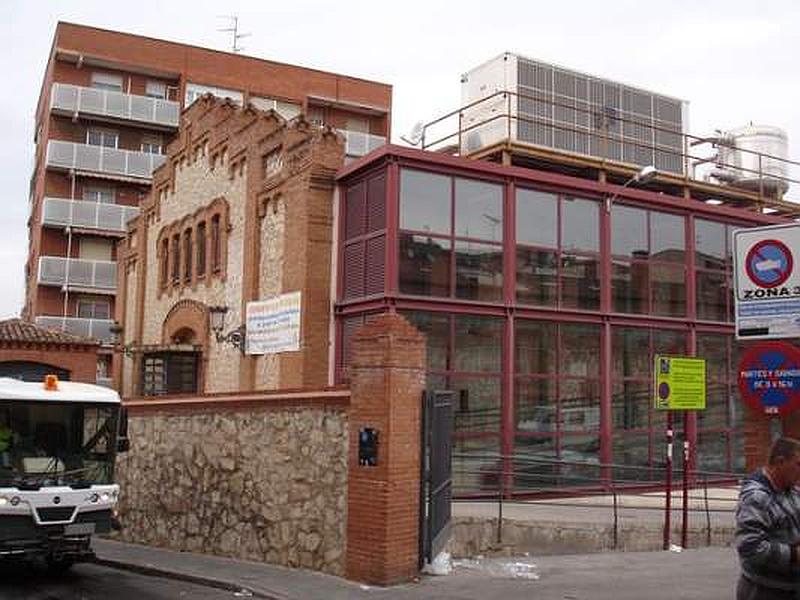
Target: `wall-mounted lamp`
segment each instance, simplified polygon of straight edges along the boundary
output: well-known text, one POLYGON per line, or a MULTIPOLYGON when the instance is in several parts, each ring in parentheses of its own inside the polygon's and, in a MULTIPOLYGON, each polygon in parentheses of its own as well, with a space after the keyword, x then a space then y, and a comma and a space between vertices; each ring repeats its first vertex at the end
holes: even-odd
POLYGON ((212 306, 208 308, 210 316, 210 322, 211 328, 215 335, 216 341, 220 343, 226 342, 239 349, 243 355, 246 347, 246 326, 243 324, 224 335, 223 333, 225 326, 225 316, 229 309, 227 306, 212 306))
POLYGON ((649 166, 642 167, 639 172, 627 180, 619 190, 611 196, 607 196, 605 202, 605 208, 607 213, 610 213, 614 201, 625 188, 634 183, 643 184, 653 180, 658 173, 656 167, 652 165, 647 165, 649 166))
POLYGON ((109 327, 109 331, 112 337, 112 347, 114 352, 118 352, 123 354, 126 356, 133 356, 135 353, 135 348, 133 344, 123 344, 123 339, 122 334, 124 330, 123 326, 116 321, 109 327))

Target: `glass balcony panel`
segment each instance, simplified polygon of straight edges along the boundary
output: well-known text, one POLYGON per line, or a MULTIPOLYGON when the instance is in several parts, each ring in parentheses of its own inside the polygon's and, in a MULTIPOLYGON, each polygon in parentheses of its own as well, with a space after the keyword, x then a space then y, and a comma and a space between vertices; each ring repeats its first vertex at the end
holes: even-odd
POLYGON ((177 125, 179 118, 180 107, 177 103, 164 100, 155 100, 155 109, 154 118, 156 122, 161 123, 177 125))
POLYGON ((96 261, 95 263, 94 286, 105 289, 116 289, 116 263, 112 262, 106 262, 96 261))
POLYGON ((64 199, 60 198, 45 198, 44 203, 43 221, 44 225, 68 226, 121 232, 125 231, 129 220, 138 214, 138 207, 64 199))
POLYGON ((36 325, 42 327, 85 337, 93 338, 104 343, 110 343, 114 340, 111 331, 111 327, 114 322, 113 320, 70 317, 46 316, 36 316, 35 321, 36 325))
POLYGON ((106 291, 112 291, 116 289, 116 263, 111 261, 99 261, 79 259, 70 259, 63 257, 40 256, 38 283, 42 284, 63 286, 68 285, 76 287, 93 288, 106 291))
MULTIPOLYGON (((105 114, 105 108, 104 91, 99 89, 85 88, 80 88, 75 86, 78 100, 76 105, 72 109, 73 112, 87 112, 97 114, 105 114)), ((56 86, 61 87, 57 83, 56 86)))
POLYGON ((54 109, 73 110, 77 106, 78 98, 78 88, 75 86, 64 86, 56 84, 53 86, 52 105, 54 109))
POLYGON ((75 149, 76 145, 68 142, 61 142, 52 140, 48 143, 47 160, 47 164, 51 166, 67 168, 73 168, 75 165, 75 149))
POLYGON ((40 260, 39 283, 61 284, 65 281, 67 264, 65 259, 54 257, 42 257, 40 260))
POLYGON ((151 155, 144 153, 130 153, 128 165, 128 171, 132 176, 141 177, 150 177, 153 169, 151 155))
POLYGON ((386 144, 386 138, 384 137, 356 131, 340 130, 345 138, 345 154, 348 156, 361 156, 365 155, 371 151, 386 144))
POLYGON ((166 160, 166 156, 85 144, 80 144, 58 140, 48 141, 47 166, 61 168, 95 172, 147 179, 152 178, 152 171, 166 160))
POLYGON ((101 147, 84 144, 74 144, 74 164, 69 166, 82 170, 101 171, 101 147))
POLYGON ((90 323, 90 337, 103 341, 109 342, 113 341, 113 336, 111 332, 111 328, 114 324, 114 320, 96 319, 89 319, 90 323))
POLYGON ((82 202, 74 202, 72 208, 72 226, 83 228, 97 228, 97 208, 94 203, 82 202))
POLYGON ((51 103, 52 109, 72 113, 78 113, 132 120, 139 122, 156 124, 171 127, 178 127, 180 107, 177 102, 156 98, 122 93, 117 91, 83 87, 61 83, 55 83, 52 88, 51 103))
POLYGON ((139 121, 154 121, 155 106, 156 106, 155 102, 150 98, 142 96, 132 96, 128 96, 131 117, 139 121))
POLYGON ((71 260, 67 266, 67 279, 66 283, 79 286, 91 286, 93 282, 93 276, 94 266, 93 261, 71 260))
POLYGON ((67 202, 62 200, 45 198, 43 209, 43 223, 53 225, 68 226, 70 223, 70 208, 67 202))
POLYGON ((123 218, 125 213, 123 208, 114 205, 98 204, 96 215, 97 228, 119 231, 123 231, 124 222, 123 218))
POLYGON ((104 91, 105 95, 105 115, 120 118, 124 118, 129 116, 129 103, 130 95, 111 91, 104 91))
POLYGON ((140 175, 137 173, 130 173, 126 168, 126 155, 133 154, 126 151, 112 148, 102 148, 102 155, 101 170, 114 174, 139 176, 143 177, 147 175, 140 175))

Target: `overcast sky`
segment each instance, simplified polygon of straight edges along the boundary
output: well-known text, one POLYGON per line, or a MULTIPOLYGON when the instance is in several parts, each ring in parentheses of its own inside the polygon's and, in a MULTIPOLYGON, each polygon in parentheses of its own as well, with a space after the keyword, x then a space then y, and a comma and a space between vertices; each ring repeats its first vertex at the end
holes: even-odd
POLYGON ((461 73, 506 50, 688 100, 690 132, 700 135, 753 122, 779 126, 789 133, 790 158, 797 158, 800 145, 800 86, 796 57, 800 52, 800 2, 766 0, 646 1, 510 0, 498 3, 468 0, 449 2, 408 0, 392 2, 370 1, 229 1, 138 0, 134 2, 46 0, 0 0, 0 71, 8 74, 4 93, 0 94, 0 189, 5 190, 0 241, 1 319, 19 314, 23 300, 23 271, 27 250, 28 186, 32 165, 34 112, 56 22, 62 20, 225 50, 230 48, 229 35, 216 30, 227 25, 221 14, 238 14, 241 31, 253 34, 241 41, 245 54, 382 81, 393 85, 393 141, 416 121, 433 118, 459 106, 461 73))

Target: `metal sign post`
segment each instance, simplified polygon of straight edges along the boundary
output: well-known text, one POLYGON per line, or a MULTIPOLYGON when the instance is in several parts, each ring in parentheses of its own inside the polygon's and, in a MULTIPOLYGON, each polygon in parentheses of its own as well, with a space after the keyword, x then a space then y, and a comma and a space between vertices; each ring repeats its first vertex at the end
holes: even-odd
POLYGON ((679 410, 683 412, 684 434, 682 466, 682 514, 681 545, 686 548, 688 524, 688 500, 690 443, 686 436, 689 410, 703 410, 706 405, 706 367, 705 360, 701 358, 680 356, 656 355, 654 366, 654 388, 655 392, 654 403, 656 410, 667 410, 667 454, 665 462, 665 515, 663 541, 665 551, 669 549, 671 528, 672 472, 672 458, 674 439, 674 425, 673 412, 679 410))
POLYGON ((683 416, 684 438, 683 449, 682 498, 682 516, 681 547, 687 548, 688 512, 688 490, 689 484, 688 477, 689 463, 690 443, 686 434, 688 427, 688 417, 689 411, 683 411, 683 416))
POLYGON ((671 523, 671 501, 672 471, 673 431, 673 413, 668 411, 667 416, 666 435, 665 484, 665 516, 663 536, 663 549, 668 551, 670 543, 671 523))

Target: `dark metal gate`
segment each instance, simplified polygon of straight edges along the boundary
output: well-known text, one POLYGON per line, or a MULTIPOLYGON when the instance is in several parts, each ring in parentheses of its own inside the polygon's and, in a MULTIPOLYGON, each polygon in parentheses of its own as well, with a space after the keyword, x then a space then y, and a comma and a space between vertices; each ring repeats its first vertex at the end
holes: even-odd
POLYGON ((451 522, 452 476, 451 452, 452 442, 454 391, 427 391, 423 393, 422 406, 421 480, 420 493, 420 567, 429 562, 441 551, 450 536, 451 522))

